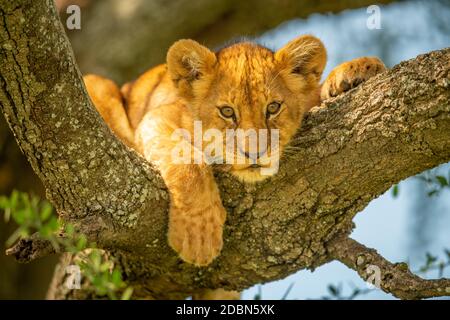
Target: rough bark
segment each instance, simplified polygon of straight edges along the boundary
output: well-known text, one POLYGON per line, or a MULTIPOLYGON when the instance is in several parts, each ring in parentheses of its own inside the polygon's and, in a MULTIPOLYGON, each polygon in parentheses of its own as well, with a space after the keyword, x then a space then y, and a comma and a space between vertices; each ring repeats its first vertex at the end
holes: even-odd
MULTIPOLYGON (((160 176, 139 156, 116 139, 98 115, 88 98, 68 43, 51 0, 4 2, 0 2, 0 101, 2 109, 19 144, 46 188, 48 197, 62 218, 76 224, 82 232, 116 257, 128 282, 135 287, 135 297, 180 298, 204 288, 244 289, 254 284, 283 278, 301 269, 312 269, 336 258, 353 268, 352 255, 345 256, 345 250, 336 256, 336 239, 346 238, 353 228, 352 218, 372 200, 400 180, 450 160, 450 48, 436 51, 402 63, 344 95, 328 101, 312 110, 307 116, 276 176, 268 181, 254 185, 244 185, 224 173, 217 175, 223 201, 228 212, 223 253, 209 267, 200 269, 181 262, 166 243, 168 193, 160 176)), ((63 287, 64 274, 57 271, 50 294, 52 298, 91 298, 86 290, 69 291, 63 287)), ((425 296, 422 291, 417 296, 411 295, 398 297, 417 298, 425 296)), ((71 256, 64 256, 65 263, 70 263, 71 256)))
POLYGON ((402 299, 416 299, 432 297, 450 296, 450 279, 425 280, 412 273, 405 262, 392 264, 379 254, 374 249, 370 249, 350 238, 335 238, 328 246, 331 255, 335 258, 343 263, 350 268, 356 270, 361 277, 366 280, 373 275, 373 266, 379 267, 380 272, 380 288, 387 292, 391 293, 395 296, 402 299))
MULTIPOLYGON (((82 23, 81 30, 68 31, 82 73, 89 72, 105 75, 121 83, 129 81, 148 68, 164 61, 166 51, 173 42, 181 38, 193 38, 208 46, 217 46, 230 39, 244 35, 252 37, 287 20, 295 18, 305 18, 313 13, 324 12, 334 12, 371 5, 374 1, 366 0, 343 0, 339 1, 319 0, 248 0, 244 1, 240 0, 181 0, 161 1, 117 0, 97 1, 82 1, 85 5, 82 9, 82 23)), ((392 2, 392 0, 381 0, 378 4, 392 2)), ((64 9, 61 14, 63 18, 67 16, 64 9)))

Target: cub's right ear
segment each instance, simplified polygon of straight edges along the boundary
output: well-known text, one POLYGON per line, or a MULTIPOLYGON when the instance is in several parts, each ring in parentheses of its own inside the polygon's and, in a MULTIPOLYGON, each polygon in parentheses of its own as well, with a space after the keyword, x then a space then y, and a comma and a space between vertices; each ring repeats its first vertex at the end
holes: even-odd
POLYGON ((193 85, 196 80, 202 79, 207 80, 212 75, 214 66, 217 60, 216 55, 211 51, 194 40, 184 39, 176 42, 169 48, 167 55, 167 65, 169 73, 175 85, 179 90, 182 95, 189 96, 195 95, 195 89, 193 85))
POLYGON ((316 37, 309 35, 303 35, 291 41, 286 45, 275 53, 275 58, 282 70, 282 74, 289 78, 289 75, 300 75, 317 83, 320 81, 321 76, 326 64, 326 51, 322 42, 316 37))

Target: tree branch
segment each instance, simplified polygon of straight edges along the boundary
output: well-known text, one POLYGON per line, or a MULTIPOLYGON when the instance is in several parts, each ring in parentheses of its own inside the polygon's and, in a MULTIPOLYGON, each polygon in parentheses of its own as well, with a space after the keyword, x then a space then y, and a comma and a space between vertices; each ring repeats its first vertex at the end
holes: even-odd
POLYGON ((374 267, 379 268, 381 278, 379 284, 381 289, 386 292, 392 294, 396 297, 402 299, 418 299, 445 296, 450 296, 450 279, 425 280, 412 273, 408 268, 407 263, 392 263, 388 261, 374 250, 368 248, 356 241, 348 237, 337 238, 330 242, 328 248, 330 253, 333 258, 340 261, 350 268, 356 271, 362 279, 366 280, 373 275, 374 267))
MULTIPOLYGON (((301 269, 312 269, 332 260, 325 244, 336 237, 349 234, 353 227, 352 218, 373 199, 388 189, 393 183, 450 160, 450 48, 432 52, 401 64, 347 93, 313 109, 307 116, 276 176, 267 181, 254 185, 245 185, 225 173, 216 174, 222 199, 228 213, 224 236, 224 248, 219 258, 206 268, 200 269, 181 262, 166 242, 168 194, 161 178, 146 161, 115 138, 91 104, 51 0, 22 0, 11 2, 0 1, 0 101, 2 109, 21 148, 45 186, 48 197, 61 217, 76 225, 81 233, 115 256, 120 262, 127 281, 136 288, 134 292, 135 297, 178 298, 188 296, 203 288, 224 288, 241 290, 254 284, 283 278, 301 269)), ((66 298, 75 293, 53 290, 55 298, 66 298)), ((75 295, 82 298, 82 291, 75 295)))
POLYGON ((25 239, 21 239, 10 248, 6 250, 5 254, 10 256, 14 256, 17 262, 22 263, 27 263, 40 258, 48 256, 54 254, 58 252, 52 243, 48 240, 41 239, 37 233, 36 233, 29 237, 25 239))

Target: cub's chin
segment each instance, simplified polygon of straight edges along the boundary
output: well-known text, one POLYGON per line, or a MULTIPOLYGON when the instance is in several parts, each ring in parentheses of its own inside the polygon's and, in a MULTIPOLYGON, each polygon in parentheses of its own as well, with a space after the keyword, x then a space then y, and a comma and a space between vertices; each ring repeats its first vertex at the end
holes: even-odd
POLYGON ((262 181, 274 175, 276 173, 267 172, 270 170, 263 170, 268 168, 260 167, 254 167, 250 166, 246 168, 232 168, 230 171, 231 175, 232 174, 240 180, 246 183, 254 183, 262 181))

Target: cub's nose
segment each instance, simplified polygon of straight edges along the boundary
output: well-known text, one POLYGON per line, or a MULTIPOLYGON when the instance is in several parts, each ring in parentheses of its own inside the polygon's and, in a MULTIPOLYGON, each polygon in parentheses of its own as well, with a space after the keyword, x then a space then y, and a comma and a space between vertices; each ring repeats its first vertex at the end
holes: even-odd
POLYGON ((239 149, 240 153, 250 160, 255 161, 264 156, 267 152, 267 147, 262 150, 258 150, 258 152, 254 153, 250 153, 250 152, 239 149))

